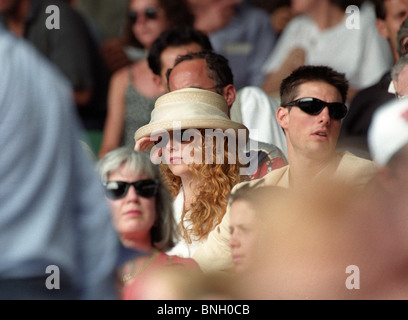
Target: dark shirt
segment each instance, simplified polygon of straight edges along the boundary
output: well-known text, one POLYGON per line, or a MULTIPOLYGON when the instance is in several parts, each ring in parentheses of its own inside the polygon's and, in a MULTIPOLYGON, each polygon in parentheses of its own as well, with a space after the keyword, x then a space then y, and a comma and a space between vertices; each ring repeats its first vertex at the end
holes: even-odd
POLYGON ((349 110, 349 112, 343 121, 338 145, 342 148, 346 148, 350 147, 354 148, 358 148, 365 152, 368 152, 367 137, 368 130, 371 122, 372 117, 376 109, 396 97, 394 95, 389 93, 388 90, 391 80, 390 72, 386 72, 380 80, 379 82, 358 92, 351 103, 349 110))

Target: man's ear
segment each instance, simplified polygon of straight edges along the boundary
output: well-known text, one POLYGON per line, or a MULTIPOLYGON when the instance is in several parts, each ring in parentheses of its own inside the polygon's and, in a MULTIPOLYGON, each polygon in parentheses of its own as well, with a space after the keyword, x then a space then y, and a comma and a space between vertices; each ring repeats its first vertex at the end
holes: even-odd
POLYGON ((390 36, 389 32, 386 25, 385 21, 381 19, 376 19, 376 26, 378 31, 382 37, 388 40, 389 40, 390 36))
POLYGON ((161 77, 158 75, 154 74, 153 76, 153 80, 154 84, 158 87, 160 87, 161 91, 164 93, 168 92, 168 90, 166 86, 163 82, 161 77))
POLYGON ((279 125, 285 130, 288 128, 289 122, 289 109, 284 107, 279 107, 276 113, 276 118, 279 125))
POLYGON ((230 84, 223 88, 223 95, 227 102, 228 106, 232 106, 236 98, 236 88, 231 84, 230 84))

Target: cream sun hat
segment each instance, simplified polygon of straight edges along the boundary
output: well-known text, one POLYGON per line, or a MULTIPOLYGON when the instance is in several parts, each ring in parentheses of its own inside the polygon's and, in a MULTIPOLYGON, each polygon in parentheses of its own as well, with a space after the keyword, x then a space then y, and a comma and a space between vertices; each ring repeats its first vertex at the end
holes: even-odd
POLYGON ((142 127, 137 130, 134 137, 136 142, 141 138, 151 136, 164 131, 172 131, 176 129, 187 129, 191 128, 198 129, 220 129, 224 131, 232 128, 238 134, 239 130, 244 130, 246 139, 248 139, 249 129, 241 123, 233 121, 228 117, 228 107, 225 98, 219 94, 208 90, 193 88, 185 88, 167 93, 161 96, 156 100, 149 124, 142 127))

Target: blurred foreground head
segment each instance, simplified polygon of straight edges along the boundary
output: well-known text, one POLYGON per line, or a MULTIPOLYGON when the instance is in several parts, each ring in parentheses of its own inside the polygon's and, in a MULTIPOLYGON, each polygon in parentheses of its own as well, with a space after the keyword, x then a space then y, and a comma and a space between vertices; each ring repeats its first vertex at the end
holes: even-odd
POLYGON ((264 209, 259 210, 259 240, 258 257, 244 277, 241 273, 239 280, 241 287, 242 298, 251 299, 406 299, 408 295, 408 261, 407 248, 398 231, 398 222, 389 217, 389 211, 375 202, 371 190, 358 191, 347 185, 336 183, 330 180, 322 180, 317 184, 311 185, 300 192, 285 190, 274 190, 262 203, 264 209))

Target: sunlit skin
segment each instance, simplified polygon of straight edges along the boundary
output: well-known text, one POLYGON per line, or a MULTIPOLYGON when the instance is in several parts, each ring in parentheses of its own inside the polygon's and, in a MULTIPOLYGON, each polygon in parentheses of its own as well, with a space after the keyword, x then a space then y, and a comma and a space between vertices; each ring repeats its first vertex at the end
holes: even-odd
POLYGON ((377 19, 377 27, 380 34, 389 41, 393 54, 395 62, 398 60, 397 45, 397 35, 399 30, 402 23, 408 16, 408 0, 386 0, 384 3, 386 14, 385 20, 377 19))
MULTIPOLYGON (((339 136, 341 125, 341 120, 337 120, 330 118, 327 106, 317 115, 310 115, 304 112, 299 107, 292 107, 290 112, 288 108, 280 107, 277 112, 277 118, 280 125, 285 131, 287 137, 288 155, 291 163, 297 159, 314 159, 322 161, 330 160, 335 153, 337 141, 339 136)), ((342 102, 341 96, 338 90, 333 86, 327 83, 314 81, 305 83, 299 86, 298 94, 294 100, 306 97, 313 97, 326 102, 342 102)))
POLYGON ((207 76, 208 72, 205 59, 193 59, 195 60, 184 61, 173 68, 169 80, 169 87, 170 91, 178 90, 185 88, 199 88, 208 90, 214 92, 216 92, 214 81, 207 76))
MULTIPOLYGON (((108 199, 111 208, 113 224, 123 243, 127 247, 135 247, 139 249, 148 251, 152 249, 150 231, 156 220, 156 216, 155 197, 147 198, 138 195, 134 187, 130 186, 126 196, 122 198, 114 200, 108 199)), ((125 165, 123 165, 117 170, 109 174, 108 181, 116 181, 133 182, 150 178, 143 174, 136 174, 125 165)))
MULTIPOLYGON (((175 66, 172 71, 169 78, 169 90, 172 91, 187 88, 196 88, 208 90, 213 92, 217 92, 216 84, 214 80, 209 77, 209 73, 205 59, 194 59, 183 61, 175 66)), ((222 88, 222 94, 226 100, 229 108, 228 111, 229 116, 230 108, 236 99, 236 90, 232 83, 222 88)))
POLYGON ((313 12, 314 9, 319 6, 319 3, 323 2, 320 0, 291 0, 291 8, 293 13, 296 14, 308 14, 309 12, 313 12))
POLYGON ((132 26, 132 30, 135 36, 143 46, 143 47, 148 49, 161 33, 169 27, 167 19, 164 10, 159 6, 159 2, 156 0, 132 0, 129 7, 131 11, 138 13, 138 17, 136 23, 132 26), (157 19, 147 19, 145 16, 145 10, 149 7, 153 7, 157 9, 157 19))
MULTIPOLYGON (((198 181, 189 168, 189 164, 194 160, 194 154, 192 151, 201 147, 202 143, 201 135, 195 137, 188 141, 181 142, 173 137, 173 132, 170 131, 169 140, 163 148, 161 152, 162 160, 166 162, 170 170, 174 175, 179 177, 182 183, 184 196, 184 206, 185 210, 189 210, 192 202, 196 196, 195 192, 198 188, 197 183, 198 181)), ((183 135, 181 140, 186 140, 183 135)), ((193 131, 195 129, 189 129, 193 131)))
POLYGON ((335 26, 343 20, 345 13, 343 9, 336 5, 330 0, 292 0, 291 5, 292 13, 296 15, 303 14, 308 15, 315 22, 319 29, 324 30, 335 26))
POLYGON ((398 77, 398 81, 395 83, 395 87, 396 91, 400 97, 404 97, 408 96, 408 65, 406 65, 400 73, 398 77))
MULTIPOLYGON (((184 181, 190 181, 192 178, 192 174, 188 168, 190 163, 194 162, 194 159, 192 151, 195 150, 200 151, 201 141, 201 136, 196 136, 186 141, 187 139, 186 135, 181 136, 181 132, 179 133, 180 137, 175 139, 173 135, 175 133, 172 131, 169 135, 169 140, 166 144, 161 153, 163 163, 166 163, 173 174, 180 177, 184 181), (182 139, 180 143, 180 138, 182 139)), ((189 129, 189 131, 198 133, 199 130, 189 129)), ((200 161, 202 157, 198 157, 198 161, 200 161)))
POLYGON ((189 53, 201 52, 202 48, 199 44, 195 43, 190 43, 190 44, 179 46, 171 46, 165 49, 161 54, 161 63, 162 67, 161 74, 161 81, 164 88, 167 92, 167 84, 166 73, 168 69, 172 68, 177 57, 189 53))
POLYGON ((258 235, 256 213, 248 202, 241 199, 237 199, 232 204, 230 208, 230 230, 231 236, 229 242, 232 257, 236 272, 241 273, 247 271, 254 262, 255 261, 258 235))

